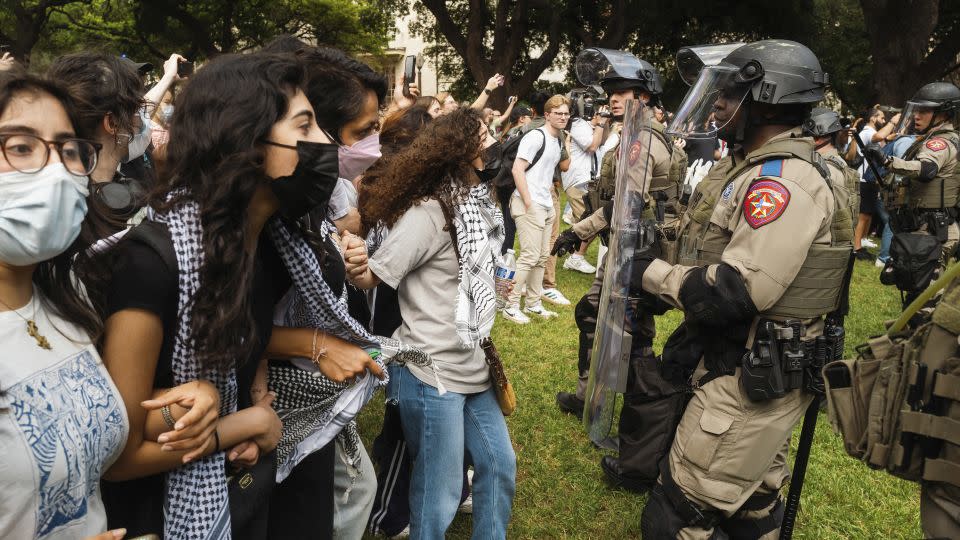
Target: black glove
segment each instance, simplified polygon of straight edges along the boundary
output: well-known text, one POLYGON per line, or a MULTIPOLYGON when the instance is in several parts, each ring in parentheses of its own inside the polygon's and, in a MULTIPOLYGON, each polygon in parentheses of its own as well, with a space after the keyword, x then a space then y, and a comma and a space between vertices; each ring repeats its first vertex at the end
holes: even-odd
POLYGON ((885 168, 890 158, 887 156, 880 150, 874 147, 867 147, 864 151, 864 155, 867 160, 877 168, 885 168))
POLYGON ((646 270, 655 258, 651 252, 641 252, 634 255, 632 264, 633 266, 630 278, 630 296, 637 297, 644 296, 645 292, 642 286, 642 277, 646 270))
POLYGON ((578 250, 582 241, 572 229, 567 229, 560 234, 554 244, 551 251, 551 255, 558 256, 563 256, 568 253, 572 253, 578 250))

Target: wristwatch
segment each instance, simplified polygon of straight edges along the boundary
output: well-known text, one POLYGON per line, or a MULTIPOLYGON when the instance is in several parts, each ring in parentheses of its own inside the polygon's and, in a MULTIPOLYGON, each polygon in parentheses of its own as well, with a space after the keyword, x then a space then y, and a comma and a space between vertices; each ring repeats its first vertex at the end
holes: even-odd
POLYGON ((485 88, 484 91, 485 94, 489 96, 490 95, 492 94, 492 90, 487 88, 485 88))

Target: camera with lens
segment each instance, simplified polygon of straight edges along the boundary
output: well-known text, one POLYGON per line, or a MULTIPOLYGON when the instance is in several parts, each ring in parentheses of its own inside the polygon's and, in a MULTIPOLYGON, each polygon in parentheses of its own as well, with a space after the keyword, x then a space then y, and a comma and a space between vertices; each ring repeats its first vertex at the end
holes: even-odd
POLYGON ((571 107, 571 118, 580 118, 590 121, 598 112, 599 107, 608 103, 606 96, 600 88, 593 86, 594 87, 578 88, 570 91, 571 107))

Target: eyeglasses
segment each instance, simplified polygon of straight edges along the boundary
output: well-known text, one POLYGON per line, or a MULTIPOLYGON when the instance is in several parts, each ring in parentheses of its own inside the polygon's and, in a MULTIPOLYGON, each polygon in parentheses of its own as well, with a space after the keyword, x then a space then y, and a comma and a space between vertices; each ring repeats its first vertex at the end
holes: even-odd
POLYGON ((562 117, 566 117, 570 116, 571 113, 567 112, 559 112, 553 111, 555 112, 551 112, 551 114, 562 117))
POLYGON ((81 139, 72 138, 59 141, 48 141, 37 136, 29 134, 0 134, 0 151, 7 162, 16 170, 22 173, 30 174, 38 172, 46 166, 49 160, 51 145, 55 148, 65 168, 74 175, 87 176, 92 173, 96 166, 99 152, 103 148, 101 144, 81 139))

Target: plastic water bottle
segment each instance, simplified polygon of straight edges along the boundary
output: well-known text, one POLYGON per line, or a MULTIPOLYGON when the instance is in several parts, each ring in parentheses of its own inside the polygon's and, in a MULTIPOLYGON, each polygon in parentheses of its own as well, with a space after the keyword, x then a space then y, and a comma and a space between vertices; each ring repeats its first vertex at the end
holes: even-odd
POLYGON ((514 249, 508 249, 505 255, 499 260, 495 270, 495 286, 497 297, 497 304, 498 308, 502 308, 506 305, 508 295, 516 273, 516 261, 514 249))

